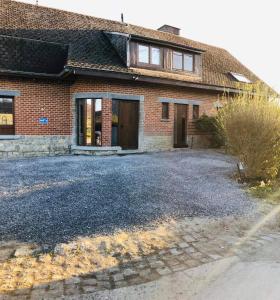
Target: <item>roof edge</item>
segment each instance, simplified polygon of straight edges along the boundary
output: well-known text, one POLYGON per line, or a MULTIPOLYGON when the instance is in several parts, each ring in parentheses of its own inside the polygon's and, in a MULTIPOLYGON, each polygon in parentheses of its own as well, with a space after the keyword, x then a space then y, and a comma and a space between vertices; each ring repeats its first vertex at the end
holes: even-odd
POLYGON ((193 88, 207 90, 223 92, 237 93, 241 91, 237 89, 226 87, 210 85, 206 85, 198 83, 185 82, 178 80, 167 79, 148 76, 139 75, 132 73, 131 74, 119 72, 104 70, 97 70, 85 69, 73 68, 73 74, 76 75, 95 77, 107 78, 120 79, 135 81, 141 82, 154 83, 168 85, 193 88))
POLYGON ((57 74, 38 73, 32 72, 18 71, 10 70, 0 69, 0 75, 14 76, 21 77, 39 78, 54 79, 60 79, 64 78, 72 73, 72 70, 68 69, 70 68, 65 68, 63 71, 57 74))

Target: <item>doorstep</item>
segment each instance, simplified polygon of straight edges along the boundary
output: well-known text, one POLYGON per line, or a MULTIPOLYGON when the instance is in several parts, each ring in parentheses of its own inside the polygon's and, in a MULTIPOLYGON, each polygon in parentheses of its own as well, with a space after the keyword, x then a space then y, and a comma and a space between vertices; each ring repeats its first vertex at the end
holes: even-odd
POLYGON ((20 136, 14 135, 0 135, 0 140, 17 140, 21 138, 20 136))
POLYGON ((136 150, 120 150, 116 153, 119 155, 123 155, 136 154, 141 154, 145 153, 145 151, 138 149, 134 149, 136 150))
POLYGON ((144 153, 143 151, 136 149, 138 150, 122 150, 122 148, 118 146, 114 146, 112 147, 108 146, 103 147, 85 146, 80 146, 72 145, 71 148, 71 153, 75 155, 122 155, 135 154, 144 153))
POLYGON ((118 146, 97 147, 93 146, 80 146, 72 145, 71 148, 73 150, 79 150, 83 151, 81 150, 88 151, 117 151, 122 150, 122 148, 118 146))

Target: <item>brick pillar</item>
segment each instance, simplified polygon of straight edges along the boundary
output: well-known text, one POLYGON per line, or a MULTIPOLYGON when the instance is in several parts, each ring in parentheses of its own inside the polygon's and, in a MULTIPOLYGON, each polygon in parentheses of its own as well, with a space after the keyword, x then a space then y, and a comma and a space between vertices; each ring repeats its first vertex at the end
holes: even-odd
POLYGON ((110 99, 103 99, 102 102, 102 146, 111 146, 111 142, 112 126, 112 100, 110 99))

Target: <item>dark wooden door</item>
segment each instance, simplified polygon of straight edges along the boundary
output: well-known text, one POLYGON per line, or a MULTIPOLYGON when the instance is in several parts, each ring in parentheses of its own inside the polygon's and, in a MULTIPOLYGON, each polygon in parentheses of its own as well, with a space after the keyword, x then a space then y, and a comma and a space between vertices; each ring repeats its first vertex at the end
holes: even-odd
POLYGON ((187 140, 186 142, 187 136, 187 119, 188 105, 184 104, 175 104, 175 109, 174 128, 174 147, 179 147, 177 148, 183 147, 187 147, 187 140))
POLYGON ((124 149, 138 149, 138 142, 139 120, 139 101, 125 101, 119 101, 119 115, 118 138, 118 144, 124 149))

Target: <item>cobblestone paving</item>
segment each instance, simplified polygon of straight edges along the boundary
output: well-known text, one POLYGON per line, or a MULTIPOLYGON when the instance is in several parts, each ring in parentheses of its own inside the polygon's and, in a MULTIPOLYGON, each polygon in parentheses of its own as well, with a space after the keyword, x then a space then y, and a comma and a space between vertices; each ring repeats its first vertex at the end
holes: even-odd
MULTIPOLYGON (((202 226, 195 226, 195 221, 191 221, 194 225, 190 226, 190 222, 180 221, 173 228, 174 240, 167 245, 164 249, 156 249, 148 255, 144 255, 136 259, 129 260, 129 253, 125 256, 117 256, 118 262, 116 266, 96 272, 85 274, 81 276, 77 276, 60 281, 49 280, 52 282, 32 287, 28 289, 14 289, 11 293, 0 295, 0 299, 47 299, 60 298, 64 296, 73 296, 78 298, 79 295, 91 293, 106 289, 112 289, 149 282, 171 273, 188 269, 233 255, 241 255, 245 252, 248 253, 276 239, 280 239, 280 234, 271 228, 264 228, 255 235, 244 238, 249 227, 237 225, 238 222, 231 223, 229 220, 225 226, 225 222, 212 223, 208 227, 207 223, 202 226), (232 224, 231 228, 228 227, 232 224)), ((34 248, 19 246, 16 242, 2 243, 0 245, 0 262, 4 262, 8 259, 13 259, 14 255, 22 256, 27 255, 32 251, 36 258, 40 260, 40 255, 36 255, 38 249, 34 248)))

